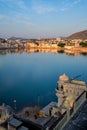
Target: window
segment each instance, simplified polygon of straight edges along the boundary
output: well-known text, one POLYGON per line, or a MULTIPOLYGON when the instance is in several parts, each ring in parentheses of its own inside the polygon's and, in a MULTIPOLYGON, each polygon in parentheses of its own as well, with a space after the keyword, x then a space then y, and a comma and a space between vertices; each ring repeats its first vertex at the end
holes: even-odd
POLYGON ((61 90, 63 90, 63 85, 61 85, 61 90))

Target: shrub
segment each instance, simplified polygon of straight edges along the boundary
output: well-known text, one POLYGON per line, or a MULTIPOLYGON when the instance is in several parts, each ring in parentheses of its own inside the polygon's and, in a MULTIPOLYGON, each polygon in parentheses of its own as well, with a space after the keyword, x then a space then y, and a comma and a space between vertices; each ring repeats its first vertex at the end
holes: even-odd
POLYGON ((65 46, 65 43, 59 43, 58 46, 63 47, 65 46))
POLYGON ((87 42, 82 42, 81 41, 80 46, 85 47, 87 47, 87 42))

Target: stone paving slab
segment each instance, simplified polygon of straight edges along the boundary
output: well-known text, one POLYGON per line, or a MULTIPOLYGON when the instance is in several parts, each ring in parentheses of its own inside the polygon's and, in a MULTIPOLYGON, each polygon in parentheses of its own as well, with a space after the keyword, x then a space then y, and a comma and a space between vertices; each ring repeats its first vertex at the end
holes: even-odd
POLYGON ((82 106, 80 108, 77 113, 73 116, 69 122, 64 128, 63 130, 87 130, 87 99, 82 106))

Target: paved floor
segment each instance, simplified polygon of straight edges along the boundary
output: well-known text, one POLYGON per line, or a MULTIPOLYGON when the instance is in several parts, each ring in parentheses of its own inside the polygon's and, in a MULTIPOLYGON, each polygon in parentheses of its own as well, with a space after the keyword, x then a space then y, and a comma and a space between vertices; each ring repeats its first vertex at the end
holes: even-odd
POLYGON ((87 99, 84 104, 82 106, 74 116, 70 121, 65 127, 64 130, 87 130, 87 99))

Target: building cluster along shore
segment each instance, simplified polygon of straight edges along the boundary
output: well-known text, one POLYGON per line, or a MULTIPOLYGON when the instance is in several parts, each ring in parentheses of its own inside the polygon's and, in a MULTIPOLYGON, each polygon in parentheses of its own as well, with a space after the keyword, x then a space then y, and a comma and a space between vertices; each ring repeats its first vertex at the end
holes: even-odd
MULTIPOLYGON (((26 108, 22 111, 19 113, 16 112, 11 109, 11 107, 9 107, 3 104, 4 105, 0 106, 0 124, 7 122, 7 130, 63 130, 66 126, 67 124, 77 112, 82 105, 84 104, 87 99, 87 86, 85 82, 80 80, 76 80, 77 77, 79 77, 79 76, 73 77, 75 78, 71 79, 65 74, 64 74, 60 76, 59 79, 57 83, 57 88, 55 89, 56 93, 56 95, 58 98, 58 102, 53 102, 55 101, 50 102, 48 105, 43 108, 37 107, 31 108, 33 107, 26 108)), ((83 114, 82 118, 77 119, 77 121, 83 120, 81 119, 85 117, 84 116, 83 114)), ((85 127, 83 122, 83 126, 79 125, 79 127, 85 127)), ((85 119, 86 120, 87 122, 87 119, 85 119)), ((15 102, 16 104, 16 101, 15 102)))
POLYGON ((42 49, 50 49, 48 48, 53 49, 61 49, 59 48, 67 49, 71 50, 69 49, 79 49, 83 47, 87 44, 87 39, 84 40, 80 39, 72 39, 74 40, 68 39, 63 39, 59 37, 60 38, 56 38, 40 39, 32 39, 26 40, 28 39, 24 40, 20 40, 22 39, 17 40, 7 39, 1 39, 0 42, 0 49, 9 49, 20 48, 18 49, 22 48, 27 49, 33 48, 42 49))

